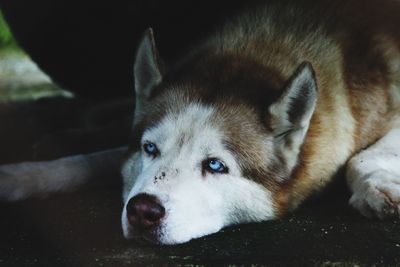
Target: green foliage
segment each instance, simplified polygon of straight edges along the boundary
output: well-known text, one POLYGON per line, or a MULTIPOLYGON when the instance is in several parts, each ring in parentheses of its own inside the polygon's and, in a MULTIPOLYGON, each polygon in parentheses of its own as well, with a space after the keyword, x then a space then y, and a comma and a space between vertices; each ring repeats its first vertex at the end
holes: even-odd
POLYGON ((0 48, 14 48, 17 46, 16 43, 15 39, 14 39, 12 34, 2 14, 1 9, 0 11, 0 48))

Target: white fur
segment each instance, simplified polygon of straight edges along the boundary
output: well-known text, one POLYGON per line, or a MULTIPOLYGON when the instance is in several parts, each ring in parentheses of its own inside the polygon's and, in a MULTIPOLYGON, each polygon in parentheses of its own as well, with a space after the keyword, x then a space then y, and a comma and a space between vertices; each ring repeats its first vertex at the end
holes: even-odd
POLYGON ((347 177, 350 188, 353 194, 350 200, 350 204, 357 209, 364 215, 368 217, 376 216, 382 219, 389 217, 399 217, 400 213, 400 129, 392 129, 389 133, 368 149, 363 151, 351 159, 347 168, 347 177))
POLYGON ((143 152, 134 154, 123 169, 123 174, 127 180, 136 180, 133 187, 125 200, 125 204, 122 215, 122 225, 125 238, 133 238, 133 230, 127 221, 126 212, 126 202, 138 193, 147 193, 157 196, 166 210, 166 215, 157 231, 157 238, 160 243, 167 244, 173 244, 185 242, 198 237, 217 232, 225 226, 233 224, 274 218, 274 210, 272 204, 271 193, 261 185, 242 177, 239 166, 234 157, 222 144, 222 131, 211 122, 215 112, 213 108, 203 106, 199 104, 191 104, 178 114, 169 114, 156 126, 146 131, 143 135, 142 142, 151 141, 159 147, 160 155, 154 159, 143 152), (213 174, 206 172, 202 175, 202 161, 210 157, 216 157, 222 160, 229 169, 229 174, 213 174), (156 181, 153 177, 160 176, 161 172, 165 172, 165 177, 156 181))

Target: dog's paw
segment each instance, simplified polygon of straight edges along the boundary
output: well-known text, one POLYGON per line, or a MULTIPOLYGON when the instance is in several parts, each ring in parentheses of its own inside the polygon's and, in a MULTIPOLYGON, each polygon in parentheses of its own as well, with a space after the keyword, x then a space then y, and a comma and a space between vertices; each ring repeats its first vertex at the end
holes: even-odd
POLYGON ((392 218, 400 218, 400 176, 396 176, 386 171, 380 170, 381 171, 376 171, 363 178, 362 177, 353 190, 353 194, 348 202, 365 216, 370 218, 377 217, 381 219, 392 218))

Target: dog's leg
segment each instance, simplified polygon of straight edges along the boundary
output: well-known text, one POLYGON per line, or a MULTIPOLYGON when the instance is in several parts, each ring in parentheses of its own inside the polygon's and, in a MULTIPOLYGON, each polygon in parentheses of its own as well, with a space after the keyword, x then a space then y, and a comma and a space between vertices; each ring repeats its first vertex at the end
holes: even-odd
POLYGON ((391 130, 382 138, 372 146, 353 157, 349 162, 347 168, 347 180, 352 193, 350 201, 350 205, 354 207, 361 212, 364 216, 371 217, 377 217, 381 219, 393 217, 399 218, 400 214, 400 128, 396 128, 391 130))
POLYGON ((0 199, 4 201, 12 201, 25 199, 32 196, 41 196, 58 192, 68 192, 76 190, 91 181, 95 182, 98 179, 119 179, 119 169, 121 161, 128 148, 123 147, 85 155, 80 155, 72 156, 50 161, 36 162, 25 162, 16 164, 0 165, 0 199))

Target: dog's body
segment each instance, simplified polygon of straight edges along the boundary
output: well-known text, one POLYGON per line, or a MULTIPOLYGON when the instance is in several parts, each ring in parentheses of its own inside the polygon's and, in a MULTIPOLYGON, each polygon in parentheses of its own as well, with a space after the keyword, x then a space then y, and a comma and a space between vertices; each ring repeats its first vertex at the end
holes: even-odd
MULTIPOLYGON (((400 34, 398 30, 400 3, 393 1, 321 1, 317 3, 306 1, 271 1, 256 10, 250 10, 224 26, 173 68, 165 71, 158 56, 151 30, 147 31, 138 49, 135 67, 136 106, 132 142, 122 172, 124 179, 124 205, 122 222, 125 238, 137 237, 164 244, 179 243, 217 231, 230 224, 267 220, 277 218, 294 209, 308 197, 324 188, 347 162, 347 179, 353 194, 350 203, 366 216, 398 217, 400 212, 400 85, 400 34)), ((49 163, 25 164, 0 167, 0 195, 7 199, 20 199, 36 193, 69 189, 86 181, 104 156, 118 158, 122 150, 115 150, 93 155, 72 157, 49 163), (62 171, 58 178, 40 175, 48 165, 53 163, 53 169, 71 167, 76 172, 62 171), (30 186, 17 182, 23 175, 30 186), (42 182, 53 178, 51 183, 42 182)))

